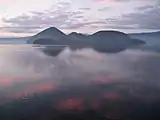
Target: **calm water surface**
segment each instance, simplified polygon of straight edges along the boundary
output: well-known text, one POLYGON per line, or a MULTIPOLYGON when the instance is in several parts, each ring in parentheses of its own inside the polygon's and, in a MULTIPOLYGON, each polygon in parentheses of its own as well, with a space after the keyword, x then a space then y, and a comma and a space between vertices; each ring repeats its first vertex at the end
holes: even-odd
POLYGON ((158 120, 160 116, 160 56, 158 53, 148 52, 137 50, 128 50, 118 53, 99 53, 91 49, 85 49, 73 51, 68 48, 62 48, 64 50, 53 55, 47 53, 48 49, 54 53, 58 51, 62 46, 51 47, 47 48, 43 46, 17 45, 0 45, 0 120, 158 120))

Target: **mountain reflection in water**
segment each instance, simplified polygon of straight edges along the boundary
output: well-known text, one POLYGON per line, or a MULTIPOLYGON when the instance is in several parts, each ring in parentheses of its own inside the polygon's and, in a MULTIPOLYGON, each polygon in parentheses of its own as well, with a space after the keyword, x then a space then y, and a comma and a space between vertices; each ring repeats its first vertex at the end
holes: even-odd
POLYGON ((91 49, 85 49, 73 51, 67 48, 57 56, 50 56, 41 50, 45 46, 34 47, 26 45, 1 45, 0 48, 0 111, 0 120, 152 120, 160 118, 160 84, 159 80, 160 76, 159 72, 160 70, 160 58, 159 54, 135 50, 128 50, 118 53, 107 54, 97 52, 91 49))

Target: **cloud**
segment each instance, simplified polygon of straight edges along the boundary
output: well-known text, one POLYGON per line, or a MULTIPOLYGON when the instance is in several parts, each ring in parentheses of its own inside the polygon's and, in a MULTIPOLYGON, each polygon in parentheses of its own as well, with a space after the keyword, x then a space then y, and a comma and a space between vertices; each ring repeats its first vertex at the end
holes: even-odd
POLYGON ((111 8, 109 7, 102 7, 104 8, 99 8, 98 11, 104 12, 109 10, 111 8))
POLYGON ((33 27, 35 26, 31 27, 31 26, 26 27, 28 26, 25 26, 21 27, 23 26, 19 27, 5 26, 7 27, 0 27, 0 30, 5 32, 18 33, 32 33, 39 32, 37 30, 41 28, 37 26, 33 27))
POLYGON ((91 1, 98 2, 102 2, 106 1, 115 2, 127 2, 132 0, 93 0, 91 1))
POLYGON ((33 11, 28 14, 23 14, 19 16, 11 18, 4 18, 2 19, 5 25, 4 27, 0 27, 0 29, 1 31, 17 33, 36 33, 41 30, 52 26, 57 27, 57 28, 66 30, 73 29, 78 29, 96 24, 97 25, 105 24, 105 22, 104 21, 96 20, 92 20, 85 18, 85 12, 90 10, 90 8, 81 8, 76 11, 71 11, 69 10, 70 6, 70 3, 66 2, 62 2, 57 5, 57 6, 45 11, 41 12, 37 12, 33 11))
POLYGON ((114 5, 119 5, 124 2, 128 2, 132 0, 91 0, 94 2, 101 5, 109 5, 107 6, 114 5))
MULTIPOLYGON (((123 14, 119 17, 115 16, 114 18, 105 18, 105 16, 102 18, 92 18, 87 15, 92 14, 91 8, 87 7, 81 7, 78 9, 74 11, 70 9, 71 7, 71 3, 69 2, 59 2, 57 5, 49 9, 42 12, 39 12, 33 11, 28 14, 23 14, 19 16, 11 18, 3 18, 2 21, 4 24, 4 26, 0 28, 1 31, 13 33, 36 33, 42 30, 43 29, 53 26, 63 30, 70 31, 74 29, 79 30, 86 29, 86 32, 92 32, 96 30, 105 29, 160 29, 160 24, 156 21, 160 21, 160 9, 159 4, 153 5, 147 5, 139 7, 138 7, 131 13, 127 14, 123 14)), ((91 0, 96 3, 102 2, 111 3, 112 4, 111 6, 101 6, 95 14, 99 14, 100 15, 113 8, 112 5, 114 5, 112 3, 118 3, 130 1, 131 0, 91 0)))
POLYGON ((5 25, 5 26, 0 28, 1 30, 6 31, 18 33, 22 32, 28 32, 26 33, 34 32, 47 27, 54 26, 58 28, 65 28, 62 26, 66 26, 66 25, 71 23, 74 24, 79 20, 77 19, 83 18, 83 12, 81 11, 69 11, 70 4, 67 2, 62 2, 58 4, 56 8, 54 7, 50 9, 43 12, 34 12, 34 11, 29 14, 23 14, 17 17, 11 18, 4 18, 2 19, 5 25))
POLYGON ((0 0, 0 4, 5 4, 11 2, 13 0, 0 0))
POLYGON ((88 11, 92 9, 90 8, 86 8, 88 7, 84 8, 78 8, 81 10, 88 11))
POLYGON ((129 27, 127 28, 138 29, 160 29, 160 22, 159 24, 160 18, 160 7, 159 5, 147 6, 149 5, 142 7, 139 8, 138 7, 136 12, 124 15, 120 18, 118 19, 114 19, 110 21, 110 24, 124 26, 124 28, 125 28, 129 27))
POLYGON ((147 6, 142 6, 137 8, 138 11, 142 11, 152 9, 155 7, 152 5, 145 5, 147 6))
POLYGON ((106 24, 106 22, 105 21, 97 20, 91 20, 85 19, 82 12, 78 11, 76 12, 64 12, 61 14, 57 13, 56 15, 55 12, 43 13, 34 13, 34 15, 33 16, 25 15, 19 16, 15 18, 7 19, 3 19, 3 21, 10 25, 4 26, 6 27, 1 27, 0 30, 8 32, 21 33, 33 33, 37 32, 42 29, 53 26, 58 28, 61 29, 69 30, 70 29, 80 29, 80 28, 92 26, 97 25, 97 26, 106 24), (46 15, 48 14, 52 14, 55 16, 46 15))
POLYGON ((83 22, 71 23, 66 26, 67 27, 62 27, 62 29, 77 29, 81 28, 86 27, 98 26, 106 24, 106 22, 102 21, 83 21, 85 22, 81 21, 83 22))
POLYGON ((120 3, 116 1, 106 0, 91 0, 97 4, 106 6, 106 5, 108 6, 113 5, 111 6, 115 5, 118 5, 120 3))

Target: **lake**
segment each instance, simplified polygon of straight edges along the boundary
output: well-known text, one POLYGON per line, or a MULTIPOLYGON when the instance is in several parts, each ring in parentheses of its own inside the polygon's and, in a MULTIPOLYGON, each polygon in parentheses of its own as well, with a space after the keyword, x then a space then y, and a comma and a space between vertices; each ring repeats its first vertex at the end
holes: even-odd
POLYGON ((66 47, 61 49, 62 46, 36 46, 23 44, 15 45, 10 44, 6 45, 1 44, 0 49, 0 120, 152 120, 160 118, 160 55, 157 53, 135 49, 130 49, 117 53, 100 53, 94 50, 90 49, 72 50, 66 47), (55 54, 47 54, 48 49, 53 53, 55 54), (64 51, 59 52, 59 48, 64 51))
POLYGON ((29 37, 25 37, 23 38, 0 38, 0 44, 25 44, 27 42, 28 38, 29 37))

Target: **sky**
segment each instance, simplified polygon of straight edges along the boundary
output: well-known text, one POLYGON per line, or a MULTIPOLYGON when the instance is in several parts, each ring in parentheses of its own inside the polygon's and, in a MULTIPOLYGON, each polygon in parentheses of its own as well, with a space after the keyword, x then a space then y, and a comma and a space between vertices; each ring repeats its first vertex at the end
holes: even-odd
POLYGON ((155 31, 160 30, 160 0, 0 0, 0 36, 28 36, 33 35, 49 27, 56 27, 66 33, 74 32, 89 33, 93 33, 99 30, 118 30, 126 33, 137 32, 144 32, 155 31))

